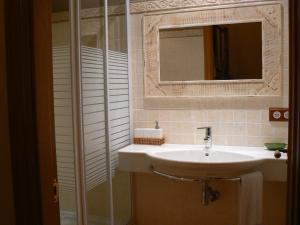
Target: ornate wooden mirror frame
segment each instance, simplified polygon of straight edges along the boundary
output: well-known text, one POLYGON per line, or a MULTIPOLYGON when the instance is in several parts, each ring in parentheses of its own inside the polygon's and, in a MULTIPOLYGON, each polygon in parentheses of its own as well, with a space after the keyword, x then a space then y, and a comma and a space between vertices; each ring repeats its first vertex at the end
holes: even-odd
POLYGON ((144 53, 144 90, 146 98, 169 97, 204 97, 245 96, 280 96, 282 87, 282 25, 281 4, 272 4, 267 5, 245 6, 215 9, 213 8, 194 11, 154 13, 145 15, 143 19, 144 43, 143 47, 144 53), (230 80, 174 81, 160 82, 159 30, 169 28, 195 27, 218 24, 248 23, 251 22, 262 22, 262 38, 263 72, 262 79, 230 80))

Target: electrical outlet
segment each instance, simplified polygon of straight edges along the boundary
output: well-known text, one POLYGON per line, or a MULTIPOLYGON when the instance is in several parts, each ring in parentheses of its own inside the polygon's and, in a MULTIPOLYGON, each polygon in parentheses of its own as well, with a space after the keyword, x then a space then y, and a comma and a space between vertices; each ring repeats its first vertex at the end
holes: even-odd
POLYGON ((289 108, 269 108, 269 121, 277 121, 281 122, 288 121, 289 114, 288 109, 289 108))

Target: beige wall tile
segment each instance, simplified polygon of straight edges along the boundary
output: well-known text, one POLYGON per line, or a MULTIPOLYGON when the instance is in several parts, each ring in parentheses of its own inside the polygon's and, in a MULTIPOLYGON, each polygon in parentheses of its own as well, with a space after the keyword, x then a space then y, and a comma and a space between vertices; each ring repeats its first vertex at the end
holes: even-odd
POLYGON ((280 141, 287 142, 287 134, 288 130, 287 123, 282 123, 281 125, 269 123, 268 112, 269 107, 286 107, 288 104, 288 17, 288 0, 282 0, 284 14, 283 61, 283 93, 282 97, 274 97, 270 98, 264 97, 238 98, 240 97, 228 98, 203 98, 196 100, 189 99, 172 101, 167 99, 157 101, 145 100, 143 97, 144 93, 143 88, 143 65, 144 67, 143 59, 142 14, 132 14, 131 19, 131 41, 132 47, 131 51, 132 61, 133 93, 134 121, 135 127, 143 127, 141 126, 153 127, 154 121, 159 120, 161 128, 164 128, 167 143, 178 143, 199 144, 203 143, 203 132, 197 130, 196 127, 207 126, 213 126, 213 143, 227 145, 263 146, 266 141, 280 141))
MULTIPOLYGON (((260 97, 256 98, 215 98, 192 100, 188 99, 175 101, 166 100, 154 101, 145 101, 143 97, 143 65, 142 28, 142 14, 133 14, 131 20, 132 52, 133 99, 134 115, 134 127, 153 127, 154 121, 158 118, 160 125, 164 130, 167 143, 190 144, 203 144, 205 132, 197 129, 197 127, 212 126, 213 132, 213 143, 217 145, 262 146, 266 142, 287 142, 288 132, 287 123, 269 123, 269 107, 288 107, 288 101, 288 8, 288 0, 282 0, 284 14, 283 81, 283 97, 271 98, 260 97)), ((237 224, 238 212, 238 185, 224 182, 212 184, 222 193, 221 199, 207 207, 201 206, 201 187, 197 184, 172 181, 149 174, 135 174, 133 178, 135 223, 139 225, 165 225, 169 224, 176 225, 191 225, 200 224, 229 225, 237 224)), ((264 182, 264 194, 263 225, 285 225, 286 184, 278 182, 264 182)))

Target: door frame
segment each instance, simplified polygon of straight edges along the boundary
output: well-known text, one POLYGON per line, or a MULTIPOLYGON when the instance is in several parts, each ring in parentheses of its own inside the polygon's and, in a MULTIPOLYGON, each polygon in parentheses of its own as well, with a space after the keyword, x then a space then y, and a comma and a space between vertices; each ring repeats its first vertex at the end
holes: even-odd
POLYGON ((288 195, 287 204, 287 225, 300 225, 300 112, 300 44, 300 4, 299 0, 289 0, 289 15, 290 31, 289 29, 290 36, 289 41, 290 49, 290 57, 289 68, 290 72, 289 83, 289 141, 288 164, 288 190, 287 197, 288 195))
MULTIPOLYGON (((53 179, 57 179, 56 170, 55 144, 52 81, 51 19, 52 1, 48 0, 5 0, 5 17, 6 67, 7 93, 8 105, 4 106, 9 113, 9 123, 7 129, 9 136, 10 143, 9 147, 12 165, 12 177, 14 201, 15 224, 42 225, 59 225, 59 210, 58 203, 53 202, 53 179)), ((300 225, 300 156, 299 152, 300 144, 300 36, 300 3, 296 0, 289 0, 290 12, 289 11, 290 22, 290 93, 289 146, 288 179, 287 225, 300 225)))
POLYGON ((15 225, 14 212, 14 204, 12 180, 12 171, 11 164, 9 136, 8 109, 7 95, 6 68, 5 40, 4 11, 4 1, 0 0, 0 125, 0 144, 1 148, 0 153, 0 175, 1 179, 0 192, 0 199, 6 204, 0 204, 0 213, 1 223, 6 224, 15 225))
POLYGON ((12 179, 14 198, 14 204, 15 220, 16 224, 33 225, 59 225, 59 208, 58 203, 54 199, 54 195, 57 190, 54 185, 54 180, 57 179, 56 166, 53 100, 52 57, 51 22, 52 0, 4 0, 5 8, 5 20, 6 62, 7 96, 8 101, 9 125, 10 153, 12 165, 12 179))

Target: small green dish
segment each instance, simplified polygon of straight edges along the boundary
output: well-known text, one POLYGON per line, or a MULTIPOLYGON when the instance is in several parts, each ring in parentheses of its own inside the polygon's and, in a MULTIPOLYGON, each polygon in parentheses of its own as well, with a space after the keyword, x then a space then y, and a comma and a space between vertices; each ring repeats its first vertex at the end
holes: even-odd
POLYGON ((270 150, 274 151, 277 150, 282 150, 286 148, 287 144, 283 143, 266 143, 264 144, 267 149, 270 150))

